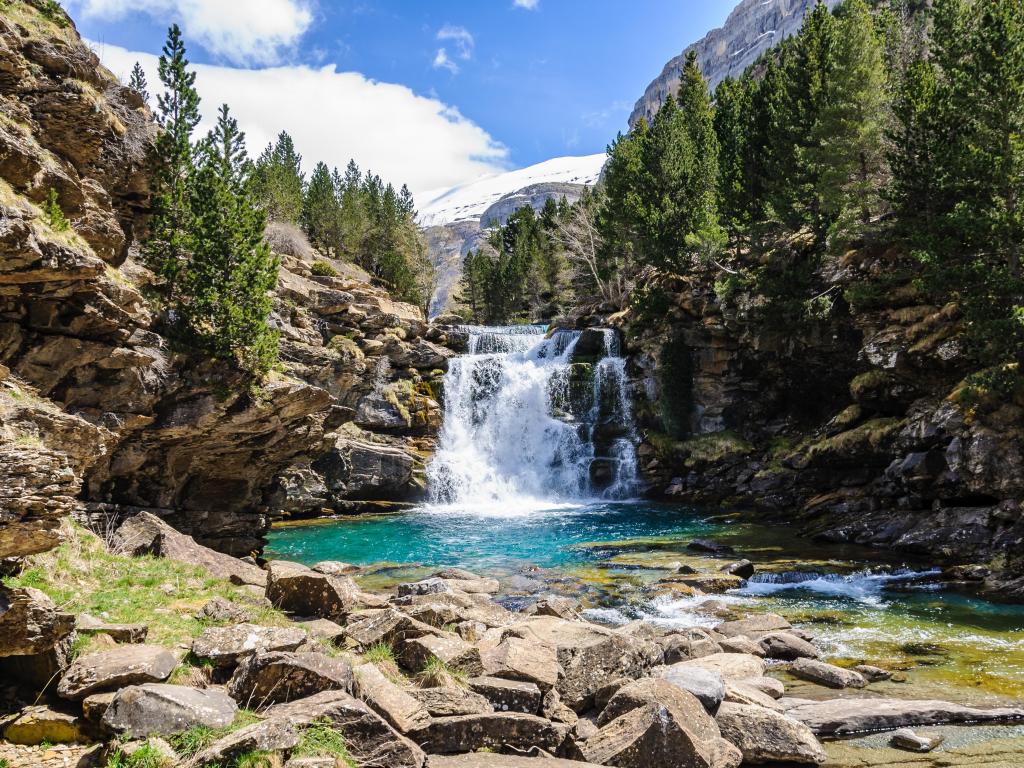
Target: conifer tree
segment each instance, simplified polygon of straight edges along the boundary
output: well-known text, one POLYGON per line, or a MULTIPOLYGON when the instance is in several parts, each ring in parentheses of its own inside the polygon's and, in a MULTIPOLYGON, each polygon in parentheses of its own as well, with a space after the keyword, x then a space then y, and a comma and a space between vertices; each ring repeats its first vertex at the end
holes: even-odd
POLYGON ((277 333, 269 328, 268 319, 272 306, 270 292, 277 282, 278 264, 263 239, 265 216, 250 198, 250 168, 245 159, 244 136, 226 107, 222 107, 217 125, 202 145, 191 200, 193 224, 188 265, 183 269, 179 289, 175 296, 175 307, 189 334, 196 343, 218 358, 236 359, 247 369, 259 375, 268 372, 277 359, 277 333))
POLYGON ((339 248, 335 235, 340 212, 334 183, 330 171, 325 163, 319 162, 315 167, 304 195, 301 222, 313 245, 325 251, 338 252, 339 248))
POLYGON ((296 151, 292 137, 286 132, 281 132, 274 144, 268 145, 256 162, 254 177, 254 191, 271 220, 295 224, 299 222, 302 213, 304 184, 304 176, 301 170, 301 156, 296 151))
POLYGON ((750 101, 750 89, 746 87, 746 82, 727 78, 718 85, 715 96, 714 125, 719 144, 719 191, 718 204, 722 223, 728 234, 731 246, 738 251, 747 238, 752 224, 749 196, 752 181, 749 174, 750 119, 753 111, 750 101))
POLYGON ((161 128, 155 144, 153 178, 153 216, 148 239, 144 247, 145 255, 152 268, 165 279, 165 293, 174 294, 176 280, 187 259, 192 224, 191 187, 195 169, 192 134, 200 119, 198 94, 195 88, 195 73, 189 71, 185 48, 178 25, 170 27, 159 63, 159 75, 166 92, 158 96, 157 120, 161 128))
POLYGON ((875 30, 870 9, 864 0, 846 0, 834 28, 834 51, 828 73, 822 84, 822 98, 814 124, 807 157, 817 176, 817 196, 822 217, 836 223, 846 236, 867 224, 879 212, 882 187, 888 173, 885 157, 884 134, 887 111, 887 88, 882 45, 875 30))
POLYGON ((148 102, 150 97, 148 90, 148 85, 145 73, 140 63, 136 61, 130 75, 129 87, 140 95, 144 101, 148 102))

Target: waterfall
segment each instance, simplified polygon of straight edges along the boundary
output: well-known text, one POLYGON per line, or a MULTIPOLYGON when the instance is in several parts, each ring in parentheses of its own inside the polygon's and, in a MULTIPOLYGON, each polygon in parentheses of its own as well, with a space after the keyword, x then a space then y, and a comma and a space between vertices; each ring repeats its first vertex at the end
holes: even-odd
POLYGON ((595 354, 577 354, 583 332, 559 330, 548 336, 542 326, 464 327, 468 337, 467 354, 451 360, 444 382, 444 421, 438 450, 427 470, 432 502, 482 510, 497 509, 514 512, 598 498, 626 499, 636 494, 636 436, 625 368, 615 332, 591 330, 586 334, 602 334, 603 348, 595 354))

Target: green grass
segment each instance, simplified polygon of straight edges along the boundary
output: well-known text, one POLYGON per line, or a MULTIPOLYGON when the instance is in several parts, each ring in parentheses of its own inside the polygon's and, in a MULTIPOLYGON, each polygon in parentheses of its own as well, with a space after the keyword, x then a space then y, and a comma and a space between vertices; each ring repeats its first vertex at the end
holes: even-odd
POLYGON ((396 662, 395 654, 393 649, 389 644, 381 642, 376 644, 370 648, 363 654, 363 658, 366 662, 373 663, 379 663, 396 662))
POLYGON ((349 754, 344 738, 341 733, 331 727, 329 721, 324 720, 315 722, 302 731, 298 745, 292 750, 291 757, 331 757, 342 761, 346 765, 355 768, 356 764, 349 754))
MULTIPOLYGON (((98 537, 78 525, 67 523, 61 529, 63 543, 54 550, 28 558, 21 575, 3 580, 9 587, 34 587, 46 593, 61 610, 76 613, 86 612, 112 623, 145 624, 150 628, 147 642, 171 647, 189 643, 211 622, 197 619, 193 615, 215 595, 244 603, 248 595, 225 579, 213 577, 203 569, 171 560, 146 556, 137 558, 112 554, 98 537)), ((254 623, 285 627, 289 622, 283 614, 270 608, 251 607, 254 623)), ((88 645, 78 649, 87 652, 88 645)))
POLYGON ((244 753, 236 757, 230 764, 231 768, 272 768, 276 765, 274 752, 256 750, 244 753))
POLYGON ((248 710, 240 709, 233 723, 225 728, 215 729, 200 725, 192 726, 186 730, 168 737, 168 741, 178 754, 185 759, 191 758, 208 747, 221 738, 245 727, 262 720, 258 715, 248 710))
POLYGON ((172 761, 158 749, 147 743, 141 747, 129 756, 119 750, 113 753, 107 763, 107 768, 170 768, 172 761))
POLYGON ((463 687, 467 686, 468 675, 462 670, 452 668, 436 657, 432 657, 416 678, 419 685, 425 688, 458 686, 463 687))
POLYGON ((0 768, 11 768, 10 765, 9 761, 5 758, 0 758, 0 768))

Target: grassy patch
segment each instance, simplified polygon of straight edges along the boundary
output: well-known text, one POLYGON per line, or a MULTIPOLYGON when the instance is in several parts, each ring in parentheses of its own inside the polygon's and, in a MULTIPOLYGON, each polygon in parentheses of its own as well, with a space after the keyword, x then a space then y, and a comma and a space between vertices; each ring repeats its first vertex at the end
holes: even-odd
POLYGON ((169 768, 173 764, 167 755, 148 743, 133 752, 130 756, 119 750, 113 753, 107 763, 107 768, 169 768))
POLYGON ((200 725, 193 726, 182 732, 168 737, 168 741, 179 755, 187 760, 207 748, 221 738, 245 727, 261 721, 261 717, 248 710, 240 709, 232 725, 221 729, 213 729, 200 725))
MULTIPOLYGON (((137 558, 112 554, 98 537, 78 525, 65 523, 62 532, 63 543, 54 550, 27 559, 25 570, 19 575, 3 581, 10 587, 34 587, 46 593, 62 610, 77 613, 86 612, 111 623, 144 624, 149 627, 148 642, 171 647, 188 644, 211 622, 195 618, 194 614, 210 599, 217 596, 245 603, 249 595, 225 579, 214 578, 204 569, 169 560, 147 556, 137 558)), ((255 623, 286 627, 288 619, 276 610, 264 607, 250 607, 255 623)))
POLYGON ((291 757, 330 757, 341 761, 346 765, 355 768, 356 764, 349 754, 344 738, 340 732, 333 728, 327 720, 315 722, 302 731, 298 745, 292 750, 291 757))
POLYGON ((314 276, 333 277, 339 276, 337 271, 329 262, 318 260, 311 265, 311 271, 314 276))
POLYGON ((376 644, 367 650, 363 655, 364 660, 370 663, 380 663, 395 662, 396 658, 393 648, 389 644, 381 642, 376 644))
POLYGON ((416 677, 417 683, 423 688, 446 687, 467 687, 468 676, 464 671, 452 668, 436 657, 432 657, 421 672, 416 677))
POLYGON ((278 764, 275 759, 275 753, 267 751, 262 751, 256 750, 241 754, 234 759, 230 764, 230 768, 274 768, 278 764))

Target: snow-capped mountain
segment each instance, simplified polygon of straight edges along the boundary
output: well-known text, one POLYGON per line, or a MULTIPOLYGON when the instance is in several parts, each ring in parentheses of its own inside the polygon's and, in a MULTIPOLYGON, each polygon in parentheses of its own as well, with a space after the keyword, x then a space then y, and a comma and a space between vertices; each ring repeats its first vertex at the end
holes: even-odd
POLYGON ((523 169, 487 176, 459 186, 418 195, 419 213, 418 220, 427 242, 429 257, 435 269, 435 291, 430 304, 431 315, 435 316, 444 311, 461 277, 463 260, 469 251, 479 247, 491 223, 503 224, 514 211, 529 204, 539 211, 548 199, 576 201, 586 186, 593 186, 598 180, 606 158, 604 153, 587 156, 555 158, 523 169))
POLYGON ((468 183, 442 190, 437 190, 417 195, 420 225, 424 227, 444 225, 459 221, 476 220, 486 224, 481 218, 489 208, 504 198, 526 188, 544 184, 592 185, 597 181, 606 158, 605 153, 587 156, 555 158, 523 169, 483 177, 468 183))

